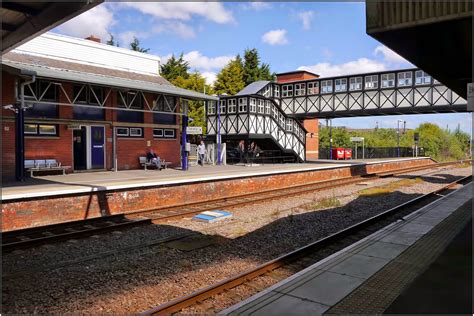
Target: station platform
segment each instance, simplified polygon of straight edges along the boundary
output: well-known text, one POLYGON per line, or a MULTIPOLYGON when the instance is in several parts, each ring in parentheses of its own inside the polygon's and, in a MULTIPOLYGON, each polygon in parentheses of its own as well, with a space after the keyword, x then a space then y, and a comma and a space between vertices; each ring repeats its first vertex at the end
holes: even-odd
POLYGON ((471 183, 459 189, 344 249, 234 306, 218 313, 224 315, 313 315, 322 314, 443 313, 472 313, 472 234, 472 205, 473 187, 471 183))
POLYGON ((312 161, 296 164, 203 166, 194 166, 186 171, 176 169, 112 171, 77 173, 31 178, 24 182, 3 182, 2 193, 2 230, 7 231, 112 215, 120 215, 159 209, 181 205, 208 201, 290 187, 315 182, 386 172, 406 168, 422 166, 436 163, 428 157, 412 158, 336 161, 312 161))

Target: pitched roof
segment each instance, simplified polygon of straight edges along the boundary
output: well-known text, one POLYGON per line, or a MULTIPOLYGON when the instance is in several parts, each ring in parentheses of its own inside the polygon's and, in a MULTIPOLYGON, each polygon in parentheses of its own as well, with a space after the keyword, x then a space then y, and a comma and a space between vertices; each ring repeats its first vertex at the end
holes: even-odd
POLYGON ((256 94, 268 84, 271 82, 269 81, 257 81, 248 85, 243 89, 236 94, 237 96, 248 95, 256 94))

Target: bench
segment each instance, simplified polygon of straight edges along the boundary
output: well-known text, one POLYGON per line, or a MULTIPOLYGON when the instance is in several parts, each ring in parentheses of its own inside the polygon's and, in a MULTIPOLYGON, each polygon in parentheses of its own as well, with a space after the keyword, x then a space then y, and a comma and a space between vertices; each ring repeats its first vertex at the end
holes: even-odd
MULTIPOLYGON (((155 164, 150 161, 147 161, 146 157, 142 156, 140 158, 139 156, 139 161, 140 165, 144 167, 144 170, 147 170, 147 167, 153 166, 154 168, 155 164)), ((160 169, 167 169, 168 166, 172 164, 171 162, 167 162, 163 159, 160 158, 160 169)))
POLYGON ((25 160, 24 164, 24 168, 30 172, 30 176, 34 178, 34 172, 51 171, 62 171, 64 176, 66 170, 72 168, 69 166, 62 166, 60 162, 59 162, 55 159, 44 159, 34 160, 28 159, 30 160, 25 160))

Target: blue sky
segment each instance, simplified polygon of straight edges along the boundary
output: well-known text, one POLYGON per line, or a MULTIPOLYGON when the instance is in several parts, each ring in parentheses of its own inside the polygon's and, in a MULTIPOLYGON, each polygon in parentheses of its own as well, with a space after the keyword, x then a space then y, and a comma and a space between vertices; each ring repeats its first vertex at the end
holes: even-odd
MULTIPOLYGON (((413 66, 401 57, 370 37, 365 32, 365 4, 361 2, 322 3, 318 2, 291 3, 287 2, 205 2, 109 2, 100 5, 78 17, 58 27, 53 31, 72 36, 85 37, 92 34, 100 37, 106 42, 109 33, 113 34, 122 47, 128 46, 134 35, 139 39, 143 47, 150 48, 150 53, 161 56, 163 62, 173 54, 178 55, 182 52, 193 69, 200 71, 210 83, 215 80, 215 76, 224 65, 238 53, 242 54, 246 48, 257 48, 263 62, 269 63, 272 71, 281 72, 299 69, 306 69, 324 76, 405 68, 413 66)), ((470 133, 472 122, 470 114, 439 114, 435 115, 386 116, 343 119, 334 119, 333 125, 344 125, 356 128, 373 127, 377 121, 380 127, 395 127, 398 119, 406 120, 408 128, 413 128, 423 122, 432 122, 444 127, 455 128, 459 122, 462 129, 470 133)))

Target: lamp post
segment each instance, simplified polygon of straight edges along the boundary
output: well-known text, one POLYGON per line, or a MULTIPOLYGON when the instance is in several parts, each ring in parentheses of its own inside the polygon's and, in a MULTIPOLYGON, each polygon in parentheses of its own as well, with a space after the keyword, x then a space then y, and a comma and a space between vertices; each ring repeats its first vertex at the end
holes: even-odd
POLYGON ((217 124, 217 165, 221 165, 221 131, 220 133, 221 128, 220 103, 220 95, 218 95, 217 108, 218 119, 217 124))
POLYGON ((404 123, 404 128, 405 130, 406 121, 401 120, 397 120, 397 157, 400 157, 400 130, 399 123, 402 122, 404 123))

